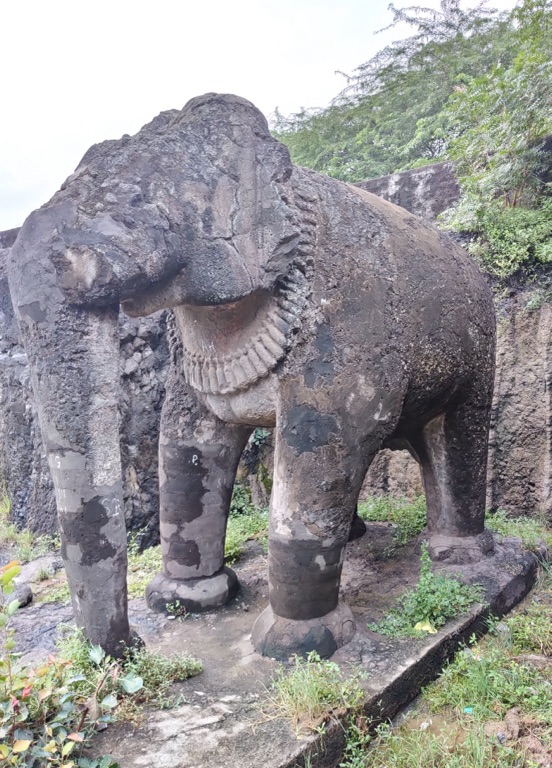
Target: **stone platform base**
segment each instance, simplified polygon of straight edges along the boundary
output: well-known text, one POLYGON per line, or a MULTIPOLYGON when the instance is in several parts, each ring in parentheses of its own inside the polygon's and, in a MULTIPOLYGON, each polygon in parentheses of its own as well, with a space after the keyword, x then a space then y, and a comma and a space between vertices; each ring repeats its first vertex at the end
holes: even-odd
MULTIPOLYGON (((343 758, 344 730, 340 723, 329 723, 323 736, 316 733, 298 739, 290 722, 268 717, 262 702, 272 679, 281 665, 254 652, 250 634, 256 618, 267 605, 266 556, 258 549, 249 553, 235 569, 242 587, 235 601, 216 612, 166 621, 147 636, 147 621, 138 628, 150 648, 167 653, 189 653, 203 660, 204 673, 178 686, 183 704, 172 710, 149 712, 138 729, 127 724, 114 724, 96 737, 91 755, 112 754, 123 768, 222 768, 228 766, 238 768, 335 768, 343 758)), ((417 583, 419 567, 419 541, 390 559, 383 554, 391 541, 392 529, 385 524, 370 524, 367 536, 349 544, 342 582, 344 600, 351 608, 357 628, 354 638, 331 657, 344 669, 365 672, 365 712, 374 721, 390 718, 418 694, 422 686, 434 679, 461 643, 467 643, 472 634, 485 632, 485 620, 489 613, 500 615, 509 610, 525 596, 534 582, 537 566, 535 557, 521 549, 518 541, 498 539, 494 554, 475 564, 438 567, 440 571, 461 576, 484 587, 487 605, 474 606, 470 613, 448 623, 439 633, 419 640, 391 640, 368 630, 366 625, 383 617, 404 589, 417 583)))

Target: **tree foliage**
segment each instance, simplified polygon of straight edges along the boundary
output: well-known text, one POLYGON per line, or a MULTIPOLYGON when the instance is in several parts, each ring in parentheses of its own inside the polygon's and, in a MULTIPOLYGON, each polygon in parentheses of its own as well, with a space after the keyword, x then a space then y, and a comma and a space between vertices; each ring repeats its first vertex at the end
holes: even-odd
POLYGON ((552 0, 521 0, 509 15, 485 7, 485 3, 464 11, 459 0, 441 0, 440 10, 415 6, 399 9, 390 4, 392 27, 403 21, 413 27, 414 35, 389 45, 353 72, 346 87, 326 109, 302 112, 287 118, 276 115, 275 131, 288 146, 295 162, 347 181, 357 181, 446 159, 454 161, 462 193, 458 206, 444 215, 444 226, 473 234, 470 249, 486 270, 503 279, 523 268, 552 262, 551 184, 545 181, 551 158, 546 139, 552 134, 552 0))
POLYGON ((451 96, 440 116, 440 129, 447 145, 447 156, 454 161, 462 192, 460 202, 444 216, 445 224, 454 229, 476 234, 469 248, 487 270, 501 277, 507 277, 522 268, 552 262, 552 198, 546 172, 552 159, 549 148, 552 131, 552 14, 549 0, 526 0, 511 14, 516 26, 517 54, 509 66, 496 65, 487 72, 468 81, 451 96))
POLYGON ((412 36, 387 46, 353 72, 346 87, 326 109, 306 110, 286 118, 277 113, 274 127, 277 134, 288 146, 295 162, 347 181, 355 181, 404 169, 440 159, 444 149, 441 137, 433 134, 431 121, 441 110, 456 87, 458 78, 476 76, 498 62, 509 64, 515 55, 512 26, 506 15, 494 10, 486 10, 483 3, 467 11, 461 9, 459 0, 442 0, 440 11, 416 6, 400 9, 389 5, 393 18, 390 28, 404 21, 415 29, 412 36))

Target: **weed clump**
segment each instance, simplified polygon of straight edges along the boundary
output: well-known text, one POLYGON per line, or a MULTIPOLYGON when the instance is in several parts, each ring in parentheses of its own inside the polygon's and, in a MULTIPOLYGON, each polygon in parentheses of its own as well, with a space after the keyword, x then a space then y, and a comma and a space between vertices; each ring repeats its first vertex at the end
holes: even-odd
POLYGON ((433 634, 450 619, 467 611, 471 605, 481 600, 482 592, 480 587, 463 584, 457 580, 433 573, 431 569, 431 561, 427 547, 423 547, 421 557, 421 567, 419 581, 417 587, 404 593, 399 600, 399 604, 381 622, 370 624, 369 628, 378 633, 397 638, 404 637, 419 637, 428 632, 433 634))
POLYGON ((225 562, 231 565, 237 561, 243 553, 247 540, 257 539, 266 552, 268 544, 268 509, 261 510, 252 503, 249 490, 237 482, 234 486, 226 533, 225 550, 225 562))
MULTIPOLYGON (((61 657, 69 659, 78 677, 78 689, 84 696, 98 696, 98 682, 102 680, 100 689, 104 698, 108 696, 117 698, 118 692, 133 694, 132 705, 142 705, 146 704, 160 708, 169 708, 175 705, 176 698, 169 693, 173 683, 183 681, 202 672, 202 665, 200 661, 187 655, 166 656, 143 649, 128 651, 122 661, 112 659, 98 646, 92 646, 84 637, 81 631, 71 629, 64 633, 58 643, 61 657)), ((128 700, 122 708, 122 719, 127 719, 128 700)))
POLYGON ((388 496, 373 496, 358 504, 358 513, 364 520, 372 522, 389 522, 395 527, 393 542, 394 547, 403 546, 416 537, 426 526, 426 503, 423 495, 417 497, 412 501, 407 498, 388 496))
POLYGON ((304 730, 319 730, 332 715, 341 712, 358 709, 364 696, 359 673, 347 678, 336 663, 322 660, 316 652, 310 652, 306 659, 295 657, 294 664, 290 670, 282 668, 275 678, 267 695, 267 702, 271 715, 291 719, 298 733, 304 730))
POLYGON ((53 768, 117 768, 111 757, 87 758, 81 752, 97 729, 117 718, 137 718, 141 705, 146 703, 162 706, 173 706, 169 688, 173 681, 185 679, 201 671, 201 663, 188 657, 168 658, 142 650, 122 661, 112 659, 98 646, 91 646, 78 631, 68 634, 61 643, 62 651, 60 656, 51 655, 34 670, 22 665, 16 652, 14 630, 10 627, 11 619, 19 607, 18 601, 10 598, 15 588, 14 580, 21 570, 18 562, 14 561, 0 569, 0 764, 17 768, 40 768, 47 765, 53 768))
POLYGON ((514 517, 510 516, 503 510, 499 510, 486 516, 486 526, 491 530, 505 537, 516 538, 521 539, 524 547, 531 551, 536 551, 540 544, 544 543, 548 548, 552 548, 552 534, 549 529, 536 518, 524 517, 514 517))
POLYGON ((26 563, 51 551, 55 546, 55 538, 50 536, 37 535, 27 529, 19 530, 14 522, 10 522, 11 502, 4 489, 0 491, 0 541, 4 547, 9 547, 11 557, 21 563, 26 563))

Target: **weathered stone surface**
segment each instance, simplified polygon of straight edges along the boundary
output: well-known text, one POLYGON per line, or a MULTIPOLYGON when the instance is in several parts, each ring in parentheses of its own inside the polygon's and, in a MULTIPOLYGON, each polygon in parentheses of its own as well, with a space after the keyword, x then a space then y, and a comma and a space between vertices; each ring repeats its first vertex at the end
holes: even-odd
POLYGON ((356 185, 383 198, 427 220, 434 221, 438 215, 456 202, 459 196, 459 188, 452 171, 452 165, 448 163, 437 163, 420 168, 360 182, 356 185))
MULTIPOLYGON (((118 306, 133 318, 171 308, 171 363, 159 437, 160 518, 164 587, 175 582, 174 600, 182 600, 182 581, 200 595, 222 571, 226 517, 239 458, 254 427, 277 427, 269 551, 270 608, 278 618, 301 623, 320 652, 348 641, 345 629, 310 631, 308 622, 345 614, 338 601, 343 555, 363 477, 381 447, 408 447, 419 458, 424 474, 430 536, 463 538, 473 559, 472 539, 483 533, 487 442, 494 364, 494 311, 490 291, 469 257, 448 238, 404 210, 360 189, 291 165, 287 148, 270 136, 266 120, 252 104, 235 96, 209 94, 190 101, 180 112, 164 112, 134 136, 93 147, 53 199, 28 217, 7 257, 10 292, 29 359, 43 438, 54 482, 64 559, 76 617, 91 639, 115 654, 130 640, 125 589, 126 547, 118 415, 120 410, 118 306)), ((280 621, 256 626, 255 643, 275 652, 286 650, 280 621)), ((124 369, 131 377, 142 352, 135 351, 124 369)), ((462 546, 455 541, 454 561, 462 546)))
MULTIPOLYGON (((497 344, 497 370, 490 445, 487 498, 489 506, 523 514, 545 513, 552 521, 550 437, 546 425, 550 420, 550 303, 538 306, 532 289, 524 289, 501 302, 497 344), (536 303, 536 309, 525 308, 536 303)), ((158 511, 157 450, 155 444, 168 360, 164 314, 138 322, 121 315, 121 337, 123 384, 126 394, 122 399, 121 445, 125 478, 125 514, 130 531, 145 529, 143 544, 158 541, 158 511), (160 337, 159 345, 155 340, 155 365, 142 373, 133 348, 142 344, 137 330, 150 323, 150 338, 160 337), (130 405, 133 400, 140 408, 134 417, 130 405)), ((0 279, 0 456, 1 472, 11 500, 13 519, 38 531, 52 531, 55 527, 55 500, 33 402, 26 356, 16 327, 5 277, 0 279)), ((359 185, 430 219, 455 202, 458 192, 449 164, 440 164, 363 182, 359 185)), ((413 497, 423 491, 419 468, 408 452, 383 450, 376 456, 368 472, 362 495, 379 492, 413 497)), ((245 452, 240 478, 249 482, 255 504, 267 507, 272 484, 273 438, 271 433, 263 445, 254 445, 245 452)), ((13 244, 19 229, 0 232, 0 247, 7 248, 13 244)), ((0 271, 8 254, 0 255, 0 271)))
POLYGON ((527 290, 511 297, 503 308, 499 317, 497 340, 497 364, 489 449, 488 486, 488 506, 492 509, 500 508, 528 515, 542 513, 552 522, 552 303, 546 303, 531 309, 539 295, 527 290))
MULTIPOLYGON (((552 521, 552 442, 550 426, 552 418, 551 390, 552 384, 552 306, 549 297, 540 293, 538 283, 515 291, 499 301, 499 317, 497 338, 496 371, 488 461, 487 504, 490 509, 504 509, 513 514, 544 515, 552 521)), ((442 163, 360 183, 361 186, 430 220, 455 203, 459 195, 450 164, 442 163)), ((363 490, 364 494, 384 492, 408 496, 416 495, 421 490, 417 463, 406 451, 382 451, 370 467, 363 490)))
MULTIPOLYGON (((52 483, 42 443, 26 353, 21 342, 11 302, 5 271, 5 261, 9 251, 0 249, 0 475, 11 503, 13 520, 21 525, 25 524, 35 531, 52 532, 55 526, 55 502, 52 483)), ((12 244, 17 229, 3 234, 2 242, 12 244)))
MULTIPOLYGON (((164 387, 169 358, 164 313, 157 313, 150 317, 134 320, 121 313, 119 319, 121 384, 119 406, 121 433, 121 453, 123 469, 125 517, 129 529, 137 534, 142 545, 158 544, 158 444, 160 413, 165 391, 164 387)), ((32 389, 27 355, 22 345, 14 315, 5 273, 5 264, 8 250, 0 251, 0 474, 11 502, 13 520, 37 532, 52 533, 57 530, 55 495, 38 422, 37 408, 32 389)), ((12 242, 18 230, 12 230, 4 234, 3 242, 12 242)))

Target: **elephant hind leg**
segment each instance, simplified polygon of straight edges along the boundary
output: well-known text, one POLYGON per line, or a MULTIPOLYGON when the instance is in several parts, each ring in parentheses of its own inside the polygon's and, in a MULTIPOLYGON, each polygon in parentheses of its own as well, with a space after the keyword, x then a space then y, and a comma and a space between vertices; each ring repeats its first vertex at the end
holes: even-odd
POLYGON ((433 559, 459 563, 476 561, 493 551, 492 535, 484 529, 489 411, 487 399, 488 393, 476 391, 460 403, 429 421, 416 436, 409 439, 414 454, 421 466, 427 502, 430 553, 433 559))

